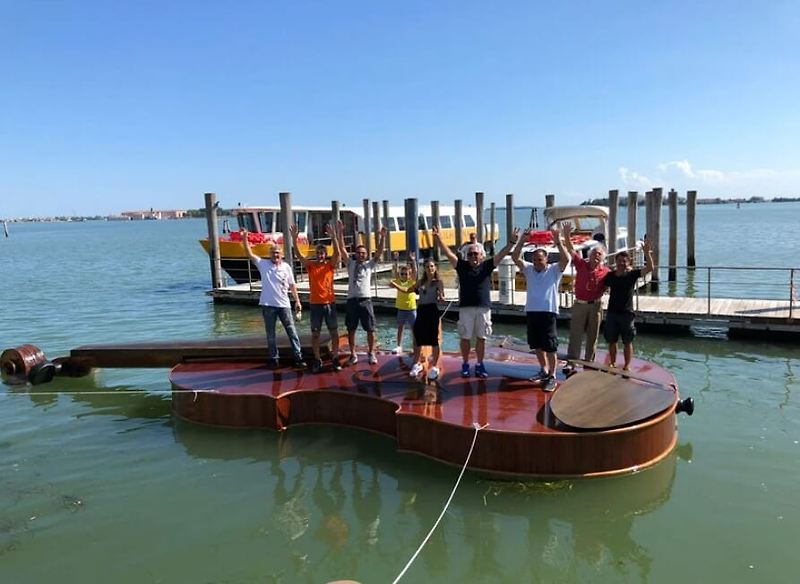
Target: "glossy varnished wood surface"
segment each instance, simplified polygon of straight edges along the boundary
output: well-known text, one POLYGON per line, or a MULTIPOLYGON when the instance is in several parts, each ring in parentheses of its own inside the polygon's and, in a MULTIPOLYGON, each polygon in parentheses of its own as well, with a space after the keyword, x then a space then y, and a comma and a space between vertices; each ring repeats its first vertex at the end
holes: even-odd
MULTIPOLYGON (((443 373, 436 384, 422 384, 409 378, 410 359, 388 354, 378 354, 378 364, 370 367, 363 358, 357 365, 335 372, 328 370, 320 374, 285 367, 272 371, 260 362, 200 362, 180 364, 172 370, 170 378, 174 388, 173 407, 177 415, 196 422, 221 426, 270 428, 280 430, 297 423, 329 423, 355 426, 395 437, 399 449, 415 452, 452 464, 463 465, 477 424, 482 426, 470 464, 472 468, 498 474, 550 476, 577 476, 625 472, 654 463, 670 451, 677 440, 673 407, 660 414, 614 430, 586 432, 562 424, 548 405, 553 394, 547 394, 527 380, 539 370, 535 356, 515 350, 496 347, 487 349, 488 379, 460 377, 460 356, 444 355, 441 361, 443 373)), ((651 363, 637 359, 633 371, 666 384, 675 383, 670 373, 651 363)))
POLYGON ((550 400, 550 409, 560 421, 575 428, 596 430, 623 426, 641 421, 675 405, 676 393, 671 387, 644 383, 636 379, 626 378, 625 375, 594 370, 580 372, 566 380, 550 400))

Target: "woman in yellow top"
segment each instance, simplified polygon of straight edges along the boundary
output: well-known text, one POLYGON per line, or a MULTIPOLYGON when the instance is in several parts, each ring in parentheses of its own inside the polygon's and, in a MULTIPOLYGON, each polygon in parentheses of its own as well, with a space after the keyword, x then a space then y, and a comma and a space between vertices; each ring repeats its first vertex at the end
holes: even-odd
POLYGON ((397 290, 396 304, 397 312, 397 345, 393 352, 399 354, 403 352, 402 345, 404 328, 406 324, 411 330, 416 319, 416 271, 410 266, 405 265, 399 267, 398 272, 399 276, 391 281, 389 285, 397 290))

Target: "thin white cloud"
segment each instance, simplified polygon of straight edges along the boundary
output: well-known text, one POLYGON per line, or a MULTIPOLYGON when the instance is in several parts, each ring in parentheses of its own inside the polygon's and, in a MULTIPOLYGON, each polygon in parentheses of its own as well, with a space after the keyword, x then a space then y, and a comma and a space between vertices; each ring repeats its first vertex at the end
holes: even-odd
POLYGON ((695 169, 688 160, 674 160, 657 164, 654 175, 650 178, 635 170, 625 167, 619 168, 619 175, 625 187, 648 188, 659 186, 669 188, 705 190, 708 195, 730 194, 753 195, 764 195, 781 194, 797 196, 800 192, 800 169, 773 169, 761 168, 742 170, 695 169))

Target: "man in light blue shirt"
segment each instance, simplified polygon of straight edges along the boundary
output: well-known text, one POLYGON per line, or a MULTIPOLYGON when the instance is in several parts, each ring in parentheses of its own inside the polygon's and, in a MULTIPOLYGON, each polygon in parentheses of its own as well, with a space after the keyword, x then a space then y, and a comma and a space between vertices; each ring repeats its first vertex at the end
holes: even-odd
POLYGON ((557 360, 557 350, 558 342, 556 324, 558 312, 558 291, 563 272, 569 262, 569 256, 561 237, 561 231, 557 225, 551 229, 551 236, 559 252, 559 263, 548 264, 548 255, 545 249, 536 249, 532 255, 532 263, 521 259, 521 248, 528 239, 530 229, 525 231, 513 251, 512 258, 520 270, 525 275, 527 287, 527 295, 525 308, 527 324, 527 337, 530 350, 535 351, 541 368, 534 380, 541 383, 543 391, 554 391, 556 387, 555 375, 557 360))

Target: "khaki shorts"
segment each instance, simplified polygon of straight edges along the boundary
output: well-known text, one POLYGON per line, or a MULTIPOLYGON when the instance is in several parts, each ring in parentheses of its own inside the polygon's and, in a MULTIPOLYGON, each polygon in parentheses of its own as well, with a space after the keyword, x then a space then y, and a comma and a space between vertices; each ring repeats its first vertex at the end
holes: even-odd
POLYGON ((459 313, 458 330, 460 338, 465 339, 471 339, 473 338, 484 339, 492 335, 491 309, 488 307, 461 307, 459 313))

